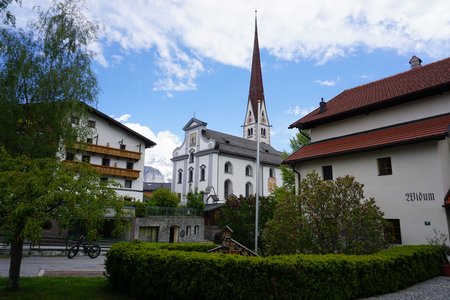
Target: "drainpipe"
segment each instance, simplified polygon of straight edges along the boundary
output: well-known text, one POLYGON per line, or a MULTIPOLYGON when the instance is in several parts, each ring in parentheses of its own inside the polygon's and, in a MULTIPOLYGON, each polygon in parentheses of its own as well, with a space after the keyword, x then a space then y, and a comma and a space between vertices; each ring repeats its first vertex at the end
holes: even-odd
POLYGON ((296 193, 294 194, 298 194, 299 189, 300 190, 301 174, 295 169, 295 165, 291 165, 293 172, 297 174, 298 178, 297 180, 298 184, 298 190, 294 192, 296 193))

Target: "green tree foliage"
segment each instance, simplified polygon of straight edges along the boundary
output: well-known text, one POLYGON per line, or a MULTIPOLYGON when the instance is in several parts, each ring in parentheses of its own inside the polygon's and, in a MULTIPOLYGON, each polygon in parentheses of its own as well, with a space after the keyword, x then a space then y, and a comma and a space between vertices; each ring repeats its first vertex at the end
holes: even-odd
POLYGON ((0 16, 6 25, 0 27, 0 106, 2 110, 0 121, 0 145, 1 151, 0 166, 0 230, 5 230, 11 234, 11 260, 8 286, 17 290, 24 238, 33 241, 39 240, 43 222, 55 218, 62 227, 70 227, 74 218, 83 219, 91 238, 95 235, 96 227, 102 224, 106 209, 115 198, 115 193, 100 182, 99 176, 91 171, 87 165, 77 164, 70 166, 59 163, 55 157, 62 145, 69 146, 84 134, 82 127, 72 127, 70 116, 81 117, 85 111, 84 103, 93 104, 99 91, 97 80, 91 66, 92 53, 88 49, 89 44, 95 41, 97 26, 86 19, 77 0, 66 0, 60 3, 55 1, 49 11, 40 11, 38 20, 30 23, 25 29, 16 28, 7 10, 8 5, 12 2, 20 3, 20 0, 0 0, 0 16))
POLYGON ((187 205, 185 206, 198 209, 204 209, 205 205, 203 199, 203 194, 197 191, 199 190, 195 189, 196 190, 192 193, 188 193, 187 197, 186 195, 187 201, 187 205))
MULTIPOLYGON (((247 198, 242 196, 237 197, 233 196, 228 197, 225 204, 217 213, 216 218, 218 225, 222 228, 229 226, 233 231, 233 238, 250 249, 254 249, 255 219, 255 207, 256 199, 254 195, 247 198)), ((275 208, 275 198, 271 196, 267 197, 263 197, 259 196, 259 217, 260 231, 264 230, 266 222, 273 217, 273 213, 275 208)), ((258 248, 261 249, 263 243, 259 240, 258 248)))
POLYGON ((171 207, 178 207, 179 201, 179 199, 176 193, 172 192, 169 190, 161 188, 154 191, 152 196, 151 196, 149 204, 150 206, 171 207))
MULTIPOLYGON (((290 138, 290 143, 291 151, 290 153, 286 152, 286 151, 282 153, 282 159, 285 159, 291 154, 298 150, 305 145, 310 144, 309 131, 305 130, 301 130, 301 131, 297 133, 294 137, 290 138)), ((282 188, 289 191, 293 194, 295 191, 295 175, 290 165, 281 164, 280 168, 283 182, 282 188)))
POLYGON ((9 288, 18 289, 18 284, 24 239, 35 242, 40 240, 44 223, 49 220, 56 220, 62 228, 71 228, 76 220, 83 220, 90 239, 95 238, 99 228, 103 223, 108 208, 116 208, 116 219, 122 216, 121 201, 117 201, 116 193, 108 187, 92 169, 89 165, 83 163, 67 164, 60 162, 54 158, 38 158, 32 159, 26 156, 18 156, 14 158, 8 154, 4 148, 0 146, 0 230, 10 234, 11 248, 11 255, 9 279, 9 288))
POLYGON ((334 181, 324 181, 319 178, 318 173, 309 173, 301 183, 299 196, 295 196, 287 192, 278 203, 273 219, 269 221, 263 234, 267 252, 271 254, 306 253, 324 254, 329 253, 364 254, 373 253, 387 246, 389 239, 385 236, 386 222, 383 218, 383 214, 375 204, 374 198, 364 199, 363 185, 355 181, 354 177, 348 176, 338 178, 334 181))
MULTIPOLYGON (((0 26, 0 107, 2 107, 2 117, 0 123, 0 141, 11 155, 27 155, 33 158, 54 156, 60 146, 61 139, 68 146, 80 135, 79 128, 72 127, 70 118, 71 114, 80 117, 84 107, 81 103, 94 103, 99 91, 96 77, 91 67, 91 60, 93 53, 87 50, 88 45, 95 41, 97 27, 84 17, 76 0, 67 0, 62 3, 55 3, 47 12, 39 11, 39 19, 24 29, 19 29, 13 26, 0 26)), ((7 5, 9 1, 2 1, 7 5)))

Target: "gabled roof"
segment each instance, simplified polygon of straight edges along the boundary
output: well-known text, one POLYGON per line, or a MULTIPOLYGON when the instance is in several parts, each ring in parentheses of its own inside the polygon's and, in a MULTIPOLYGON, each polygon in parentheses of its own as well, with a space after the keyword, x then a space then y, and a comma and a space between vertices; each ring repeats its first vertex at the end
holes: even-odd
POLYGON ((344 91, 326 103, 326 110, 321 113, 319 108, 290 125, 289 128, 296 127, 300 129, 307 129, 318 125, 364 113, 410 101, 440 93, 450 90, 450 58, 449 58, 423 66, 414 68, 408 71, 360 86, 344 91))
POLYGON ((433 140, 439 140, 449 136, 450 114, 447 114, 434 117, 387 127, 379 129, 355 134, 326 140, 321 141, 304 146, 287 158, 284 163, 294 163, 304 161, 326 158, 347 154, 403 145, 416 143, 433 140))
POLYGON ((108 122, 115 125, 116 126, 127 132, 127 133, 140 139, 144 142, 145 148, 150 148, 156 145, 156 143, 142 135, 131 129, 120 122, 111 117, 96 109, 86 104, 88 111, 104 119, 108 122))
POLYGON ((188 122, 183 128, 184 131, 186 131, 190 129, 196 128, 200 126, 207 126, 207 123, 195 118, 191 118, 188 122))
MULTIPOLYGON (((251 158, 256 158, 256 141, 250 140, 243 138, 207 129, 201 131, 204 136, 209 139, 214 139, 216 142, 215 149, 217 149, 220 153, 224 153, 251 158)), ((279 165, 282 161, 281 156, 281 152, 276 150, 271 146, 264 143, 260 143, 260 159, 261 163, 266 163, 274 165, 279 165)))
POLYGON ((255 15, 255 31, 253 51, 252 63, 250 83, 249 94, 249 100, 251 104, 255 117, 255 121, 257 121, 258 104, 258 100, 265 101, 264 94, 262 76, 260 57, 259 43, 258 39, 257 22, 255 15))

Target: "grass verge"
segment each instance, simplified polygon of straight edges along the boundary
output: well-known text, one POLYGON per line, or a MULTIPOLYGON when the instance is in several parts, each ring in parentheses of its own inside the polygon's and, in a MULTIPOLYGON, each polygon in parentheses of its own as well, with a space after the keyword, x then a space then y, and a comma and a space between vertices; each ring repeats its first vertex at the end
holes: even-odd
POLYGON ((43 299, 62 299, 66 300, 73 299, 133 299, 123 294, 119 294, 113 290, 108 280, 103 277, 22 277, 19 282, 20 286, 20 291, 11 291, 6 288, 7 278, 2 277, 0 280, 0 299, 30 299, 34 300, 43 299))

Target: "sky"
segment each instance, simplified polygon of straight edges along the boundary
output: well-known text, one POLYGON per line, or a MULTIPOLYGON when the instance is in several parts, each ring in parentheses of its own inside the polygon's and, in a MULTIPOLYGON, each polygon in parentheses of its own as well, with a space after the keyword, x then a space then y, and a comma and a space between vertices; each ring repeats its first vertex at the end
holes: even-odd
MULTIPOLYGON (((96 52, 93 64, 101 88, 97 108, 157 143, 155 147, 146 151, 146 164, 160 170, 168 181, 172 176, 171 160, 173 150, 184 141, 183 127, 193 117, 208 123, 207 128, 241 137, 248 98, 256 8, 264 88, 268 119, 271 124, 271 145, 278 150, 290 151, 289 141, 296 133, 296 129, 288 129, 289 125, 317 107, 321 99, 328 101, 345 90, 409 70, 409 59, 416 54, 426 64, 448 57, 450 52, 450 2, 445 0, 415 0, 403 1, 393 0, 341 1, 323 0, 229 0, 225 1, 211 0, 86 0, 83 6, 86 15, 100 25, 97 42, 90 47, 96 52)), ((38 6, 45 10, 51 4, 49 0, 25 0, 19 9, 14 3, 10 8, 14 11, 19 27, 37 16, 33 7, 38 6)))

